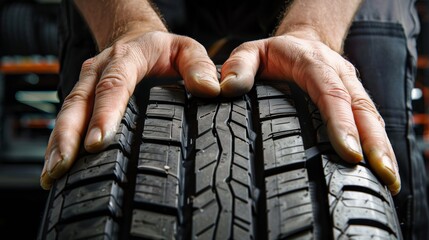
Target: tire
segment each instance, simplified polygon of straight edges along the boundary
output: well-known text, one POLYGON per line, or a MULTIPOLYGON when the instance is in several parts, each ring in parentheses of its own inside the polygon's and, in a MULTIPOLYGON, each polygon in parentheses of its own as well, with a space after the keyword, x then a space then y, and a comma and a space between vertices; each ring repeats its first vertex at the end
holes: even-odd
POLYGON ((191 97, 180 84, 152 87, 149 94, 143 94, 149 99, 131 99, 113 144, 106 151, 96 154, 82 154, 68 174, 56 182, 51 190, 38 239, 351 239, 398 239, 402 238, 391 195, 370 170, 365 162, 353 166, 345 164, 334 152, 327 139, 324 126, 315 107, 298 88, 287 83, 264 83, 254 87, 251 92, 241 98, 231 99, 202 100, 191 97))

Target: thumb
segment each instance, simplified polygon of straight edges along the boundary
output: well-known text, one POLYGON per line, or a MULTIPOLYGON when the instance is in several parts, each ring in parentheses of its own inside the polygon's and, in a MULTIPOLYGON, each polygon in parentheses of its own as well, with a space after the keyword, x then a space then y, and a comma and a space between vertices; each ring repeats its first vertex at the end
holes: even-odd
POLYGON ((214 97, 219 95, 220 91, 219 81, 218 80, 216 67, 209 57, 204 47, 193 39, 181 36, 177 36, 178 43, 173 50, 173 56, 170 57, 176 60, 172 64, 178 68, 177 70, 184 79, 185 85, 188 91, 195 96, 204 97, 214 97))
POLYGON ((221 93, 223 96, 230 97, 238 96, 248 92, 252 87, 254 83, 254 79, 257 72, 259 68, 260 61, 259 50, 262 44, 262 41, 254 41, 252 42, 247 42, 243 44, 238 47, 232 52, 230 56, 224 64, 222 68, 222 75, 220 87, 221 87, 221 93))

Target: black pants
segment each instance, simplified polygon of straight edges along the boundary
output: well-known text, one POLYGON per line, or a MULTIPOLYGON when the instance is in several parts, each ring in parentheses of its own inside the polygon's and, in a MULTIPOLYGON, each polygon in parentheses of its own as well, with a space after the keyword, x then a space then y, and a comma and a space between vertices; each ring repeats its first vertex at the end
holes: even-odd
POLYGON ((363 84, 376 104, 386 124, 386 129, 398 161, 402 185, 401 193, 394 198, 398 216, 401 222, 404 239, 428 239, 429 235, 427 196, 426 191, 426 175, 424 162, 421 154, 417 149, 412 120, 411 91, 414 85, 417 58, 416 47, 416 37, 419 31, 419 26, 413 1, 394 0, 396 1, 372 0, 364 3, 356 17, 345 43, 345 55, 359 70, 363 84))
MULTIPOLYGON (((402 183, 402 190, 394 199, 405 239, 429 239, 428 212, 426 189, 426 173, 421 153, 417 149, 412 124, 411 91, 414 85, 415 69, 417 57, 415 42, 419 30, 419 26, 413 0, 367 0, 362 6, 355 19, 345 43, 345 55, 359 70, 362 81, 378 108, 386 123, 386 129, 398 161, 402 183)), ((158 0, 158 7, 173 30, 177 30, 195 38, 207 47, 219 38, 231 39, 228 51, 242 41, 265 37, 272 32, 276 17, 284 6, 284 0, 268 1, 248 0, 239 4, 235 1, 204 1, 213 4, 200 9, 202 5, 197 1, 174 1, 158 0), (236 6, 242 8, 235 10, 236 6), (256 9, 254 4, 259 4, 256 9)), ((62 4, 61 41, 61 83, 59 89, 60 98, 64 99, 78 79, 81 64, 84 60, 95 55, 97 51, 85 24, 69 0, 62 4)))

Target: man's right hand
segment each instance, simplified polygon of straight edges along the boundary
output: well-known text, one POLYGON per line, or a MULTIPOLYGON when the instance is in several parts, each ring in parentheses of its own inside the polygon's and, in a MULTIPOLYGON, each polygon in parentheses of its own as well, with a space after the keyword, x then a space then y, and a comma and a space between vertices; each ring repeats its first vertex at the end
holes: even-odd
POLYGON ((84 141, 85 149, 90 152, 97 152, 108 146, 112 141, 125 110, 129 99, 138 83, 147 76, 170 76, 179 75, 183 77, 187 90, 194 95, 198 96, 204 93, 204 97, 213 97, 219 95, 220 89, 215 66, 208 56, 204 47, 193 39, 160 31, 142 33, 135 31, 128 35, 124 35, 110 47, 105 49, 98 55, 88 60, 83 63, 79 79, 72 91, 67 97, 57 117, 55 128, 51 134, 45 156, 45 163, 41 177, 41 186, 45 189, 50 189, 54 179, 58 178, 68 171, 75 160, 82 141, 84 141))

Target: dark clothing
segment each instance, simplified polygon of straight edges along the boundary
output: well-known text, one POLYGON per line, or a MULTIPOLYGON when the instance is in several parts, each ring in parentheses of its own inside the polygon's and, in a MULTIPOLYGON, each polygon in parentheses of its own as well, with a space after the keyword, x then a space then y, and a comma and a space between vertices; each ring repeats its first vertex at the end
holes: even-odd
MULTIPOLYGON (((402 190, 394 199, 405 239, 429 239, 429 218, 426 191, 426 173, 421 153, 417 149, 412 126, 411 91, 414 85, 417 55, 416 48, 416 37, 419 31, 419 24, 413 0, 369 0, 364 2, 356 16, 345 43, 345 55, 359 70, 362 81, 378 108, 385 121, 387 133, 392 144, 398 161, 402 183, 402 190)), ((264 38, 272 33, 285 7, 285 0, 274 0, 270 1, 254 0, 241 1, 235 0, 229 1, 225 0, 217 1, 204 0, 200 1, 177 1, 157 0, 156 3, 172 31, 191 36, 208 48, 217 40, 224 38, 230 40, 221 53, 214 59, 215 63, 222 63, 232 49, 240 43, 249 40, 264 38)), ((61 82, 59 92, 61 100, 71 91, 78 78, 82 62, 96 54, 95 45, 85 24, 70 1, 64 1, 62 8, 61 51, 61 82)))
POLYGON ((411 98, 411 91, 414 86, 417 56, 416 45, 416 39, 420 27, 413 1, 397 0, 393 1, 377 0, 372 0, 364 2, 356 16, 345 43, 345 55, 359 70, 363 84, 376 104, 386 124, 386 130, 398 161, 402 184, 401 192, 394 199, 399 219, 401 223, 404 239, 429 239, 428 212, 426 186, 426 173, 422 153, 418 151, 413 130, 411 98))

